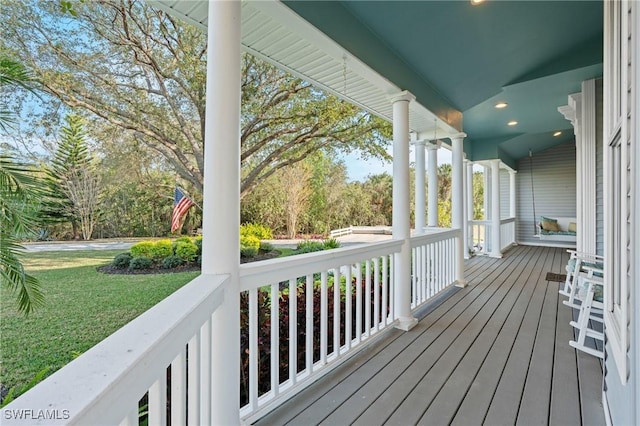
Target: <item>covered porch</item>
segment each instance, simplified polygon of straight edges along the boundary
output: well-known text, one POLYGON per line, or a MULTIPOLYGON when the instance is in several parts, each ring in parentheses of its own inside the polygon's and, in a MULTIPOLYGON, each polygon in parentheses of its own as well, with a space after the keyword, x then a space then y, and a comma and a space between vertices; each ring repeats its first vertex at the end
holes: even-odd
MULTIPOLYGON (((601 395, 602 367, 597 359, 578 353, 567 344, 572 339, 571 310, 559 303, 558 283, 545 281, 546 272, 562 273, 569 256, 560 248, 520 247, 508 250, 515 241, 516 202, 513 172, 510 176, 509 202, 500 204, 500 179, 493 179, 490 223, 469 224, 470 168, 464 157, 486 162, 495 178, 514 159, 504 153, 511 147, 515 155, 524 144, 554 145, 552 131, 558 129, 557 120, 516 134, 508 129, 491 136, 491 128, 468 135, 462 132, 462 114, 413 71, 395 84, 333 41, 345 42, 338 27, 332 39, 303 20, 306 3, 287 3, 301 15, 279 2, 209 2, 188 2, 164 1, 152 2, 209 32, 208 91, 217 95, 207 98, 206 141, 202 275, 14 402, 7 410, 28 410, 39 406, 60 417, 40 419, 42 423, 111 424, 138 425, 143 418, 150 424, 322 423, 457 424, 497 424, 528 423, 555 424, 604 423, 601 395), (239 193, 239 58, 242 47, 394 123, 393 240, 241 266, 238 257, 239 193), (422 214, 411 237, 409 209, 409 143, 449 140, 452 151, 452 229, 440 229, 424 216, 424 157, 416 197, 422 214), (483 246, 492 256, 463 260, 473 243, 474 226, 483 227, 483 234, 495 242, 483 246), (499 213, 508 205, 508 219, 499 213)), ((495 96, 487 86, 483 105, 464 102, 470 130, 503 97, 516 106, 508 91, 495 96)), ((539 71, 510 82, 513 90, 522 89, 527 77, 554 76, 559 70, 535 70, 532 62, 514 72, 539 71)), ((588 57, 575 78, 589 78, 601 72, 596 58, 588 57)), ((335 5, 329 1, 319 6, 345 8, 355 15, 361 4, 335 5)), ((351 28, 364 31, 365 10, 351 28)), ((392 65, 403 61, 393 53, 392 65)))
POLYGON ((476 257, 466 262, 465 268, 469 286, 449 292, 415 313, 421 319, 417 326, 407 333, 392 329, 352 359, 269 414, 257 420, 254 424, 360 424, 367 425, 390 424, 449 424, 460 425, 483 424, 513 424, 600 425, 605 423, 601 399, 602 366, 599 359, 574 350, 567 343, 575 337, 569 324, 573 310, 562 304, 558 294, 559 283, 545 280, 547 272, 562 273, 569 257, 564 249, 545 247, 520 246, 507 252, 503 258, 476 257))

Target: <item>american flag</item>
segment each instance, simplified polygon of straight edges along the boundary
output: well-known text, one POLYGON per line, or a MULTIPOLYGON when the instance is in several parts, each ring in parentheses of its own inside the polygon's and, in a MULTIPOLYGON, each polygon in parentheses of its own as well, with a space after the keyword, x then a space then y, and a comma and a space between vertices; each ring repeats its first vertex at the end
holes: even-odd
POLYGON ((174 232, 180 228, 182 219, 186 214, 190 207, 196 204, 188 197, 184 193, 179 187, 176 187, 174 195, 174 205, 172 214, 171 225, 171 232, 174 232))

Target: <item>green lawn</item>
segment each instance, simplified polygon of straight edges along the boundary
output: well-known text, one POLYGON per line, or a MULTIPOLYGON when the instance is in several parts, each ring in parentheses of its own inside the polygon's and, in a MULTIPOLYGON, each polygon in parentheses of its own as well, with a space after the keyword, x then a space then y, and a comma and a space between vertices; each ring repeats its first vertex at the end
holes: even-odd
POLYGON ((107 264, 122 250, 91 250, 26 253, 24 257, 25 269, 39 279, 45 293, 45 306, 27 317, 16 311, 15 296, 2 286, 0 290, 0 381, 4 386, 20 388, 26 384, 43 368, 50 367, 48 375, 62 367, 79 354, 87 350, 197 276, 199 272, 146 275, 107 275, 97 272, 96 267, 107 264))

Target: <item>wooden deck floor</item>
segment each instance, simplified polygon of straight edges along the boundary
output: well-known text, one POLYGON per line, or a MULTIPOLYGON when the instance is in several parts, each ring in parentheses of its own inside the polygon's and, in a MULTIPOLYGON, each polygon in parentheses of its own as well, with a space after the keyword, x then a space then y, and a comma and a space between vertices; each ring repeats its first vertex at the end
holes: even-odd
POLYGON ((341 366, 262 419, 256 424, 327 425, 409 425, 414 424, 437 425, 547 425, 605 425, 601 398, 602 368, 598 359, 574 350, 568 343, 574 334, 570 325, 571 309, 563 305, 558 293, 559 283, 544 280, 547 272, 563 273, 569 255, 563 249, 521 246, 511 250, 501 259, 476 257, 466 263, 466 273, 469 286, 454 293, 445 300, 427 310, 418 325, 409 332, 392 330, 341 366))

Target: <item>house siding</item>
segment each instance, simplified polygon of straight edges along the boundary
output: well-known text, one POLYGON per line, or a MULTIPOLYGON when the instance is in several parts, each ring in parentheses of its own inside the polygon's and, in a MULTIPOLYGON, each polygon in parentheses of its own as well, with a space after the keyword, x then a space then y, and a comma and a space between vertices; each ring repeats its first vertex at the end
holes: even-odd
POLYGON ((604 208, 603 185, 604 180, 603 153, 603 80, 599 79, 595 81, 596 95, 596 254, 600 255, 604 255, 604 208))
MULTIPOLYGON (((622 4, 624 13, 629 15, 627 22, 631 24, 626 35, 623 27, 622 35, 630 41, 629 60, 624 56, 620 62, 628 67, 624 72, 630 80, 625 88, 630 97, 627 104, 627 109, 624 113, 624 119, 629 120, 630 136, 628 141, 629 147, 629 165, 627 171, 629 178, 627 201, 631 211, 624 224, 629 230, 628 241, 624 242, 628 258, 625 268, 629 285, 626 303, 628 303, 627 324, 629 336, 628 349, 626 353, 627 368, 630 373, 627 384, 621 383, 614 357, 611 343, 607 341, 605 351, 604 391, 612 425, 640 425, 640 352, 640 261, 640 240, 639 236, 640 218, 640 174, 637 169, 640 165, 640 140, 638 136, 640 129, 640 66, 637 55, 632 55, 630 52, 637 52, 640 44, 640 3, 625 0, 622 4)), ((622 30, 612 22, 605 22, 605 30, 609 24, 615 33, 622 30)), ((607 49, 611 47, 605 41, 605 59, 607 49)), ((612 90, 612 85, 610 80, 607 90, 612 90)), ((611 111, 607 111, 605 117, 612 116, 611 111)), ((617 259, 607 259, 608 262, 621 261, 617 259)), ((605 69, 612 65, 605 63, 605 69)), ((610 239, 606 244, 613 244, 610 239)))
POLYGON ((535 229, 534 222, 534 209, 533 196, 535 196, 535 213, 539 218, 541 215, 563 217, 576 217, 576 155, 575 142, 573 140, 538 153, 534 154, 530 161, 528 157, 518 160, 518 172, 516 176, 517 197, 516 206, 517 210, 516 231, 516 239, 518 243, 540 244, 540 240, 534 236, 535 229), (532 174, 531 163, 533 167, 533 195, 531 182, 532 174))
POLYGON ((510 190, 509 173, 507 170, 501 169, 500 172, 500 208, 501 212, 500 217, 501 219, 510 218, 510 190))

